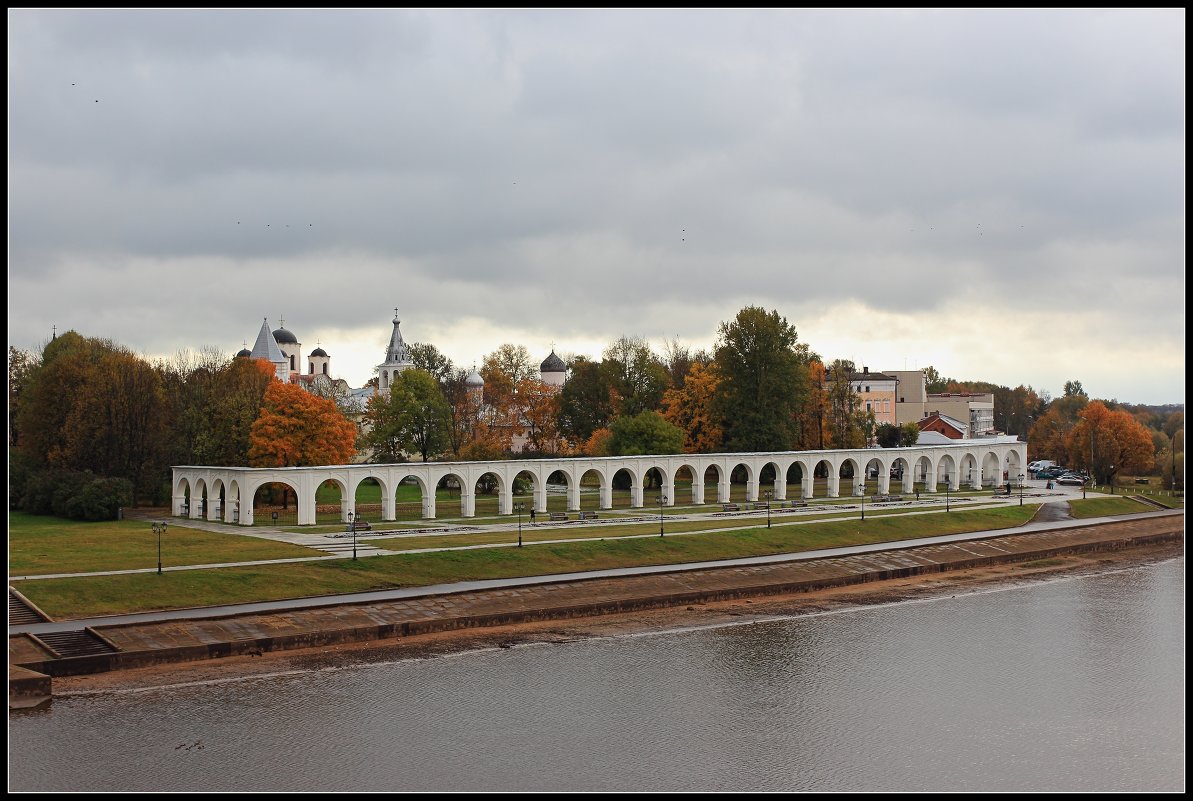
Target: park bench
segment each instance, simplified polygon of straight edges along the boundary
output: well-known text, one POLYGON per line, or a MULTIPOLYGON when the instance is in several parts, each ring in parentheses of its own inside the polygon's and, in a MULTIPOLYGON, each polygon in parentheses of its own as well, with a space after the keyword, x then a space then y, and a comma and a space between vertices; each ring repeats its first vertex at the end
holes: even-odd
POLYGON ((589 512, 583 511, 579 511, 579 518, 581 521, 586 520, 594 520, 598 519, 598 514, 594 511, 589 512))
POLYGON ((902 501, 902 495, 878 494, 873 496, 873 502, 877 503, 881 502, 902 501))
POLYGON ((807 507, 809 503, 802 501, 791 501, 788 505, 792 508, 807 507))
POLYGON ((1145 485, 1150 483, 1150 479, 1146 477, 1145 477, 1135 479, 1135 484, 1140 484, 1145 485))
MULTIPOLYGON (((355 522, 355 531, 371 531, 371 524, 367 521, 358 521, 355 522)), ((349 532, 353 532, 353 524, 350 523, 346 526, 345 531, 349 532)))
POLYGON ((550 514, 549 521, 567 521, 570 519, 568 515, 562 512, 554 512, 550 514))
POLYGON ((736 503, 727 503, 723 505, 723 511, 740 511, 740 506, 736 503))

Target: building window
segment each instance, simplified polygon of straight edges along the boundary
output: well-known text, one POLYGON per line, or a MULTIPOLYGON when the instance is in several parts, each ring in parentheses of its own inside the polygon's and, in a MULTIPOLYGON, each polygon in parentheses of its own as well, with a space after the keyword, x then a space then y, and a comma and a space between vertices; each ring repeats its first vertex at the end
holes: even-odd
POLYGON ((865 388, 865 392, 867 393, 871 392, 871 388, 868 384, 865 388))
POLYGON ((883 409, 884 413, 890 413, 890 400, 883 400, 883 409))
POLYGON ((871 402, 867 400, 866 405, 866 410, 867 412, 871 411, 871 402))

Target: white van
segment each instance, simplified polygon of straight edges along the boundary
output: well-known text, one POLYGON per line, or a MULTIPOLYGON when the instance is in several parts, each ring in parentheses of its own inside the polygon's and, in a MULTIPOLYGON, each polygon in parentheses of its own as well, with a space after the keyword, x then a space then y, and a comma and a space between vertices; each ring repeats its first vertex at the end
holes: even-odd
POLYGON ((1044 470, 1049 467, 1055 466, 1055 462, 1051 460, 1038 460, 1028 464, 1028 472, 1033 473, 1044 470))

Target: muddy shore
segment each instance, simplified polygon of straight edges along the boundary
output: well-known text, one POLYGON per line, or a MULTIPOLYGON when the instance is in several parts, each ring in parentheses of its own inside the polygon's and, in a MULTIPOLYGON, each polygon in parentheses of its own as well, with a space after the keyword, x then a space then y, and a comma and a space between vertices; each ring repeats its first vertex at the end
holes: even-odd
POLYGON ((297 650, 267 652, 259 656, 235 656, 213 661, 189 662, 54 679, 55 696, 101 692, 125 691, 182 684, 234 680, 258 675, 339 667, 400 659, 427 659, 446 654, 488 648, 507 648, 526 643, 562 643, 596 637, 612 637, 689 627, 708 627, 778 617, 792 617, 902 601, 956 595, 1065 575, 1080 576, 1137 566, 1184 555, 1183 541, 1115 551, 1065 555, 1028 562, 995 565, 783 595, 772 595, 579 618, 440 632, 375 642, 361 642, 297 650))

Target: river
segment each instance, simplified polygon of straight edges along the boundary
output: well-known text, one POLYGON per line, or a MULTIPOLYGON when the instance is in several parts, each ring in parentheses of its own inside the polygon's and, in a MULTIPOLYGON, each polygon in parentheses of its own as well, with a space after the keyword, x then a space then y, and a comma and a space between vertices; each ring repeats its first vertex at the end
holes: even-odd
POLYGON ((317 667, 206 683, 71 695, 38 710, 9 712, 9 789, 13 791, 817 791, 1182 791, 1184 787, 1184 558, 935 598, 733 625, 471 651, 424 659, 317 667))

